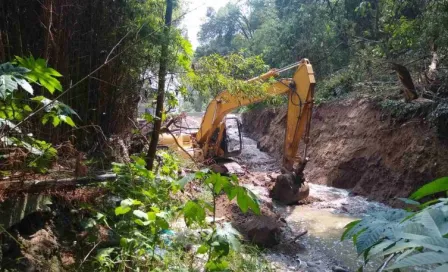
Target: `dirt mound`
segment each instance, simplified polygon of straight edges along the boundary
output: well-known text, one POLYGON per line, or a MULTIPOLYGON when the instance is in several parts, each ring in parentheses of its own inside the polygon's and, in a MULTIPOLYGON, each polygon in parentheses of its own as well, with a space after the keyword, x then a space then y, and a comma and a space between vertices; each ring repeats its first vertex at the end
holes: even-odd
POLYGON ((261 215, 255 215, 252 211, 243 214, 235 202, 229 202, 225 196, 222 197, 217 200, 217 214, 221 217, 225 217, 226 221, 230 221, 233 227, 240 232, 247 241, 264 248, 272 247, 280 243, 280 237, 282 233, 282 229, 286 224, 280 220, 279 216, 272 211, 271 208, 261 203, 261 215))
POLYGON ((243 213, 235 202, 237 200, 229 201, 226 195, 221 196, 217 199, 216 208, 216 213, 218 218, 225 218, 226 220, 231 222, 232 226, 242 234, 246 240, 259 246, 264 247, 272 247, 280 243, 282 240, 286 224, 274 210, 272 201, 268 196, 268 192, 267 188, 272 184, 271 180, 265 173, 257 172, 252 172, 240 177, 240 183, 250 187, 252 191, 255 188, 263 188, 263 192, 259 192, 259 202, 261 213, 261 215, 255 215, 250 209, 247 213, 243 213))
MULTIPOLYGON (((310 161, 305 170, 306 177, 309 182, 328 185, 340 188, 353 189, 353 193, 368 196, 372 199, 396 205, 395 197, 406 197, 418 187, 436 178, 448 175, 448 142, 437 137, 435 132, 424 120, 418 119, 409 120, 404 123, 398 123, 382 113, 375 102, 365 99, 351 99, 319 105, 315 109, 312 119, 309 151, 310 161)), ((258 141, 259 148, 277 157, 282 155, 286 117, 286 108, 280 108, 276 109, 257 109, 243 114, 243 126, 247 134, 258 141)))

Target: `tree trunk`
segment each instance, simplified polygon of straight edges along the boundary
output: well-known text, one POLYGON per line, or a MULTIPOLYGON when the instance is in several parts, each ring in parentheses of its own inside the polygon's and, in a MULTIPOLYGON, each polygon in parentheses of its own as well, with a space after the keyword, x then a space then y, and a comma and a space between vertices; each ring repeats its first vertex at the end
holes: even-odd
POLYGON ((147 168, 152 171, 153 168, 160 131, 162 123, 162 118, 164 101, 165 91, 165 84, 167 72, 169 39, 172 18, 173 4, 173 0, 166 0, 165 27, 163 33, 163 39, 161 49, 161 54, 159 67, 158 80, 157 100, 156 109, 156 116, 150 144, 146 158, 147 168))
POLYGON ((391 63, 392 69, 392 70, 396 71, 397 74, 400 81, 404 87, 404 94, 406 102, 409 102, 413 100, 418 98, 418 94, 416 93, 416 89, 411 76, 407 68, 406 67, 396 63, 391 63))

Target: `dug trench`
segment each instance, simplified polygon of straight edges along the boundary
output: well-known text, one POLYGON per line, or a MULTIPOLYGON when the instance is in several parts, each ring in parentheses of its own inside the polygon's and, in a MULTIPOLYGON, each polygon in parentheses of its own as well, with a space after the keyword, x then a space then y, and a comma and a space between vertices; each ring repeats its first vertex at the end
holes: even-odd
MULTIPOLYGON (((426 183, 440 177, 448 175, 448 140, 439 138, 434 130, 425 120, 416 118, 401 122, 397 122, 385 113, 374 100, 366 99, 348 99, 319 105, 314 108, 311 125, 309 146, 307 155, 310 160, 304 172, 307 181, 311 183, 325 185, 337 188, 348 189, 354 194, 365 196, 369 199, 395 206, 399 206, 401 202, 396 198, 407 197, 415 190, 426 183)), ((242 115, 245 132, 248 136, 256 140, 258 148, 277 159, 281 159, 286 119, 286 108, 257 108, 242 115)))

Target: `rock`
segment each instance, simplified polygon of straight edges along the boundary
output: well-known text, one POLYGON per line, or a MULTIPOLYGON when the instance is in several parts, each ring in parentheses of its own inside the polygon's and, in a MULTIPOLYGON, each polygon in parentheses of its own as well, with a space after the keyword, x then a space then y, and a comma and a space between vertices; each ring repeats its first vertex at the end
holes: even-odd
POLYGON ((229 172, 227 168, 220 164, 214 164, 208 167, 213 171, 213 172, 223 174, 227 174, 229 172))
POLYGON ((246 222, 244 227, 247 231, 247 235, 250 241, 255 244, 262 247, 272 247, 278 244, 280 238, 281 228, 284 226, 280 222, 271 217, 264 215, 260 215, 262 216, 257 216, 246 222))
POLYGON ((320 269, 315 267, 310 267, 305 270, 308 272, 319 272, 324 271, 324 269, 320 269))
POLYGON ((307 265, 310 267, 317 267, 318 265, 316 263, 312 262, 307 262, 307 265))
POLYGON ((349 272, 348 270, 338 266, 333 266, 332 269, 333 272, 349 272))

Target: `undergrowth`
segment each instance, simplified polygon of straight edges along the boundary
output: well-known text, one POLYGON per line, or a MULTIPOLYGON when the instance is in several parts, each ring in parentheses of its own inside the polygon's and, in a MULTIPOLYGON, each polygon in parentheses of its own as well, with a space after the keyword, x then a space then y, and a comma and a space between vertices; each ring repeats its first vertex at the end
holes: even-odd
POLYGON ((114 164, 113 170, 118 175, 115 182, 104 185, 110 193, 102 207, 85 207, 93 215, 84 220, 83 224, 92 237, 89 246, 95 249, 85 259, 81 270, 110 271, 256 271, 269 271, 269 266, 259 254, 258 250, 241 244, 240 235, 229 223, 216 221, 216 198, 223 193, 230 200, 234 199, 243 212, 251 210, 257 214, 261 212, 254 194, 239 184, 236 176, 229 177, 203 170, 178 178, 179 169, 177 160, 169 153, 162 151, 154 171, 147 170, 144 158, 133 156, 133 162, 128 164, 114 164), (194 181, 201 189, 202 193, 195 193, 186 185, 194 181))
POLYGON ((429 100, 425 102, 407 102, 399 100, 391 100, 387 99, 383 100, 379 103, 381 109, 387 114, 388 114, 398 122, 403 122, 415 118, 420 118, 428 121, 431 126, 435 127, 437 132, 438 136, 444 138, 448 138, 448 100, 443 100, 438 102, 429 100))
POLYGON ((316 105, 321 103, 343 98, 354 91, 354 83, 355 81, 352 72, 348 71, 349 70, 345 70, 337 73, 317 83, 316 90, 315 99, 316 105))

